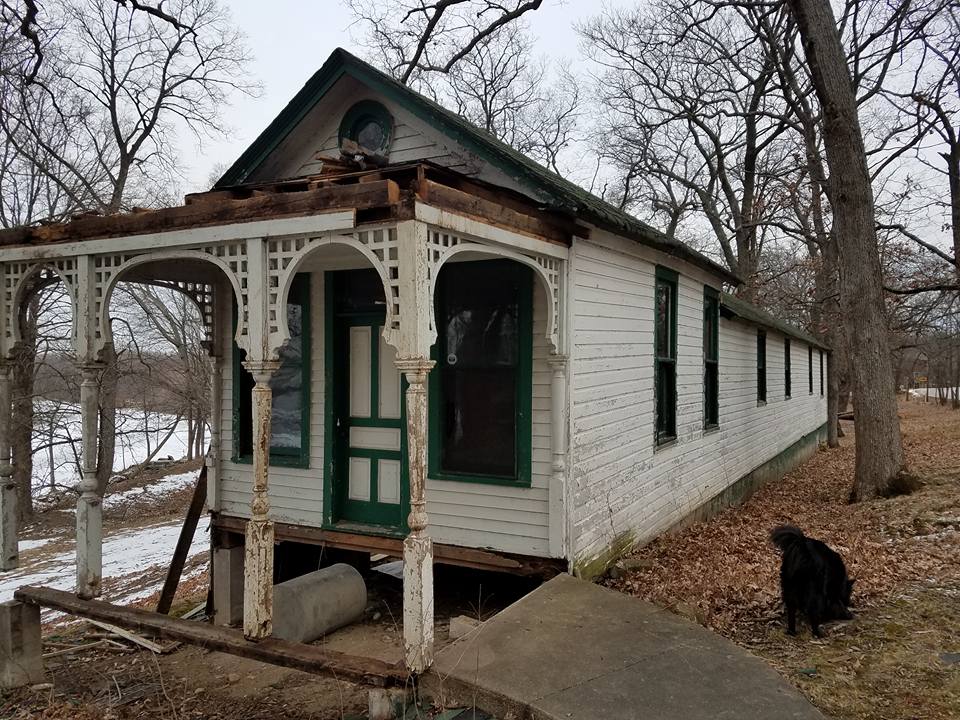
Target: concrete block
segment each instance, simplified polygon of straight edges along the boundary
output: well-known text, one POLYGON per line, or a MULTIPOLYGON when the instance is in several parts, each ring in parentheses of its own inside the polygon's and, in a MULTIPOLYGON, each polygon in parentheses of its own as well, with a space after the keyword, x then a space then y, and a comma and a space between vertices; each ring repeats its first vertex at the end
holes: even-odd
POLYGON ((405 689, 388 689, 378 688, 369 691, 368 700, 368 720, 395 720, 404 716, 404 711, 410 700, 411 693, 405 689))
POLYGON ((449 629, 449 638, 452 640, 465 636, 476 630, 481 624, 478 619, 462 615, 450 618, 449 629))
POLYGON ((239 625, 243 618, 244 556, 244 547, 240 545, 229 548, 217 548, 213 550, 213 592, 214 622, 218 625, 239 625))
POLYGON ((336 629, 358 620, 366 609, 367 595, 364 579, 356 569, 346 564, 336 564, 276 585, 273 590, 273 637, 298 642, 311 642, 336 629))
POLYGON ((42 654, 40 611, 39 607, 14 601, 0 602, 0 688, 9 689, 45 682, 42 654))

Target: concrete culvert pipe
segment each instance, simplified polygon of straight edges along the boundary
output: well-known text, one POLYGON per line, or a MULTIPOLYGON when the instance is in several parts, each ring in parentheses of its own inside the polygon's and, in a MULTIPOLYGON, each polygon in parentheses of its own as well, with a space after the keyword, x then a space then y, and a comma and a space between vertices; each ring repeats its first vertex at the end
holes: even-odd
POLYGON ((367 604, 367 595, 365 583, 360 573, 351 565, 340 563, 301 576, 274 586, 273 611, 273 637, 298 642, 311 642, 336 629, 352 623, 361 617, 367 604))

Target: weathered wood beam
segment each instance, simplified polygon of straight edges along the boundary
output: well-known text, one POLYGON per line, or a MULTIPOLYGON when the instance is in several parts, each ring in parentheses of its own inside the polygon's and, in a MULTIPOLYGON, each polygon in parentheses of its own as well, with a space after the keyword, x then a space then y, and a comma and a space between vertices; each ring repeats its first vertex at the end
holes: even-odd
POLYGON ((571 231, 563 229, 538 217, 520 212, 494 201, 469 192, 458 190, 429 179, 424 179, 418 189, 417 195, 422 201, 496 226, 567 246, 571 245, 571 231))
POLYGON ((375 686, 402 685, 409 676, 402 667, 376 659, 353 656, 324 649, 316 646, 269 638, 254 642, 245 639, 241 631, 163 615, 138 608, 122 607, 95 600, 81 600, 71 593, 50 588, 27 586, 15 591, 15 599, 22 603, 59 610, 73 615, 102 621, 143 633, 152 634, 267 663, 320 674, 328 674, 375 686))
POLYGON ((0 246, 33 244, 40 245, 97 238, 105 238, 285 217, 309 215, 339 209, 363 209, 391 205, 400 201, 400 189, 395 181, 387 179, 374 182, 337 185, 298 192, 263 194, 245 199, 230 199, 218 193, 208 199, 195 201, 188 205, 160 209, 148 212, 82 216, 65 223, 17 228, 0 231, 0 246))
POLYGON ((157 613, 168 614, 177 591, 184 567, 207 496, 207 465, 202 465, 194 491, 164 584, 157 607, 157 613))
MULTIPOLYGON (((548 578, 564 571, 566 563, 561 560, 509 554, 486 550, 434 543, 433 552, 435 562, 482 570, 548 578)), ((275 523, 276 540, 328 546, 332 548, 389 555, 401 557, 403 549, 403 539, 378 536, 283 523, 275 523)), ((243 534, 247 522, 242 518, 223 515, 215 515, 212 522, 214 529, 231 533, 243 534)))

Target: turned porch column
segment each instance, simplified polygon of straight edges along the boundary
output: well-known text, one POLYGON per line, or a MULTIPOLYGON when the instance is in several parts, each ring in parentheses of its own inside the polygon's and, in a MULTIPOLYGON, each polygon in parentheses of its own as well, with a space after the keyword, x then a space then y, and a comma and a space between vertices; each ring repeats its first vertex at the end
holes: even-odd
POLYGON ((434 362, 425 358, 397 359, 396 366, 403 372, 408 384, 406 392, 407 440, 409 471, 410 511, 408 519, 409 533, 404 541, 404 575, 403 626, 405 659, 408 669, 416 673, 424 672, 433 662, 434 609, 433 604, 433 558, 432 541, 426 530, 428 522, 426 507, 427 443, 427 376, 434 362))
POLYGON ((96 477, 97 464, 99 395, 98 376, 101 366, 93 363, 81 364, 80 406, 82 435, 82 477, 78 488, 80 492, 76 513, 77 532, 76 551, 76 594, 82 598, 89 599, 101 595, 102 573, 102 501, 96 477))
POLYGON ((13 477, 13 469, 11 461, 11 432, 12 410, 11 387, 11 368, 8 361, 2 360, 0 364, 0 572, 18 568, 18 522, 17 492, 13 477))
POLYGON ((274 556, 274 525, 269 519, 268 475, 271 433, 272 391, 269 384, 270 379, 279 366, 277 361, 248 362, 243 365, 252 374, 255 384, 252 393, 252 412, 253 496, 251 502, 251 515, 246 527, 244 582, 244 605, 243 620, 244 634, 248 639, 257 640, 269 637, 272 632, 273 570, 274 556))
POLYGON ((550 519, 550 549, 553 557, 564 557, 566 553, 566 472, 567 438, 567 375, 568 359, 566 355, 552 353, 547 360, 551 370, 551 435, 552 475, 549 491, 550 519))

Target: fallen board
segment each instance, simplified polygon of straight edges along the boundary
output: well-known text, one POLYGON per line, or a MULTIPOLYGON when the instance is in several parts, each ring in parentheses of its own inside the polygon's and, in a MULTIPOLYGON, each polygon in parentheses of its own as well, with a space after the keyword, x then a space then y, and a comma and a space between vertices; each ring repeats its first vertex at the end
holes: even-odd
POLYGON ((21 602, 62 611, 66 613, 109 623, 143 633, 154 633, 163 637, 267 663, 319 674, 324 674, 380 687, 402 685, 408 681, 409 675, 402 666, 376 659, 359 657, 322 649, 316 646, 270 638, 257 642, 247 640, 240 630, 172 617, 137 608, 116 606, 102 601, 81 599, 69 592, 43 587, 25 586, 16 591, 13 597, 21 602))

